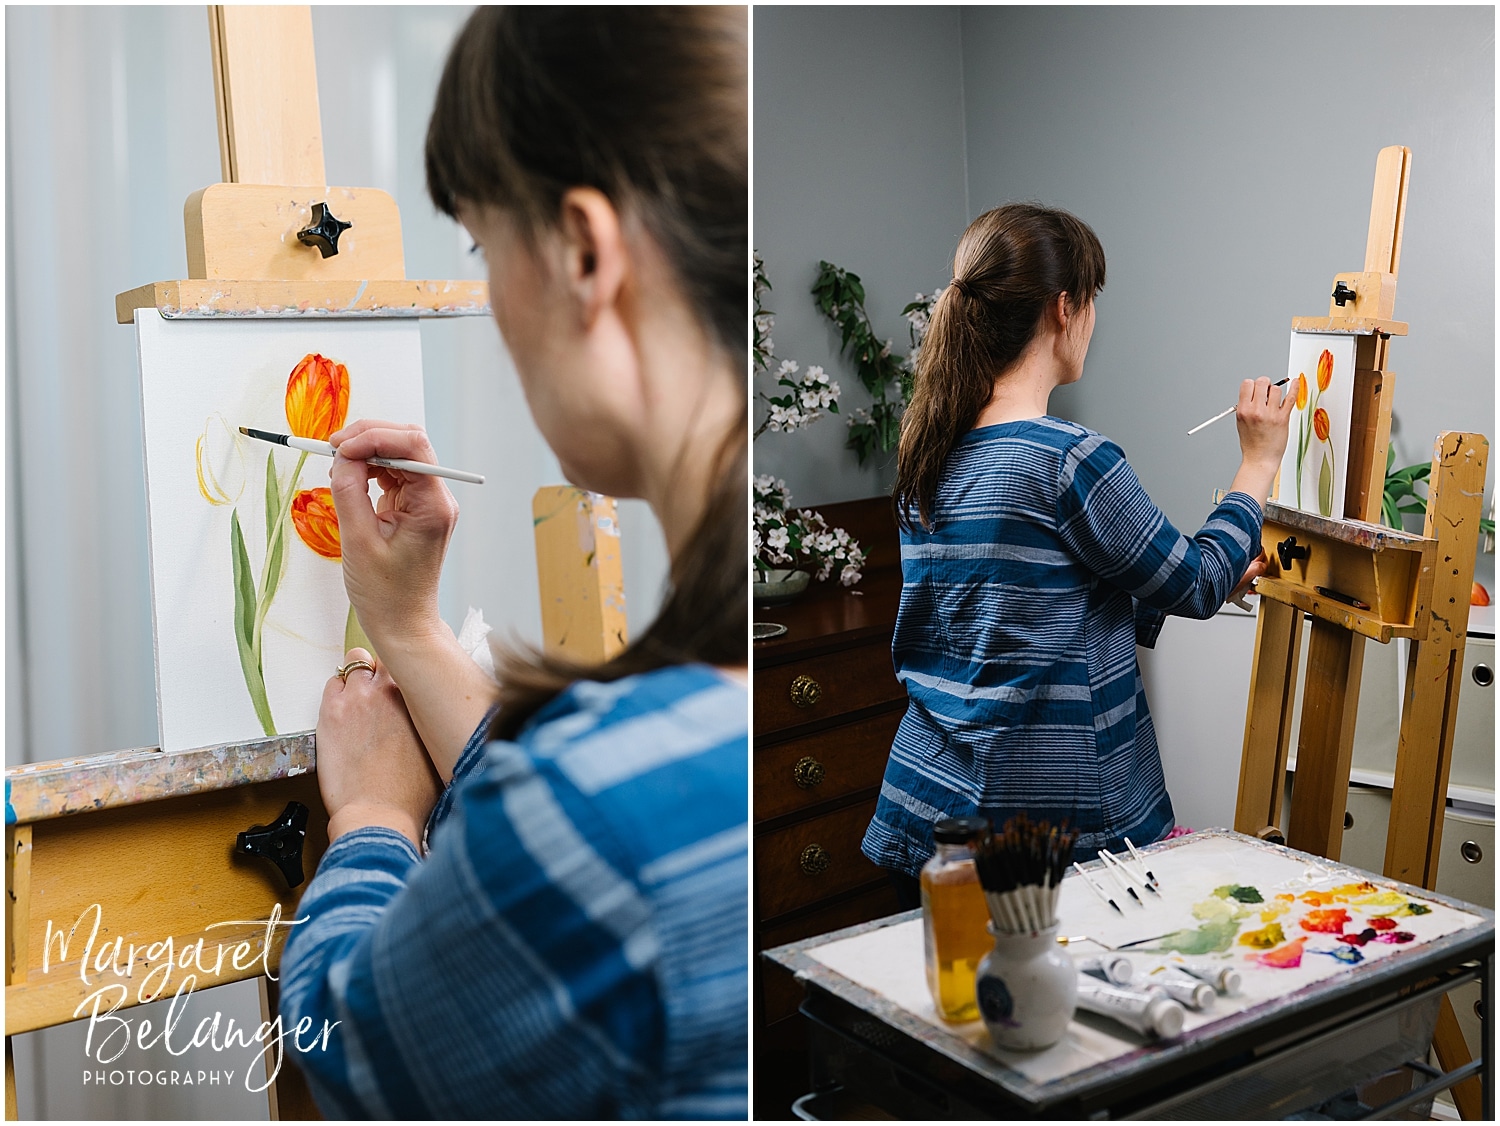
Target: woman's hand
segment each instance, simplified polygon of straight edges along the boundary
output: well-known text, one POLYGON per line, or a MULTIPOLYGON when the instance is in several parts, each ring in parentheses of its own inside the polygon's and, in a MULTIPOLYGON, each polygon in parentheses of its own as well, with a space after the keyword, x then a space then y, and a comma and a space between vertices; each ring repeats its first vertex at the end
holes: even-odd
POLYGON ((1247 596, 1256 593, 1252 587, 1256 579, 1266 574, 1268 569, 1268 558, 1263 547, 1258 556, 1251 560, 1239 582, 1229 596, 1227 602, 1245 606, 1243 599, 1247 596))
POLYGON ((1274 472, 1279 467, 1288 440, 1290 415, 1295 406, 1295 395, 1284 389, 1286 393, 1279 393, 1268 378, 1242 381, 1236 412, 1236 420, 1243 460, 1261 466, 1270 466, 1274 472))
POLYGON ((1290 417, 1295 405, 1295 394, 1287 393, 1279 395, 1269 378, 1242 381, 1236 412, 1236 420, 1242 452, 1242 462, 1229 491, 1246 493, 1263 505, 1271 491, 1288 439, 1290 417))
MULTIPOLYGON (((377 673, 355 668, 342 680, 336 675, 325 684, 316 733, 317 775, 321 794, 329 816, 329 841, 353 829, 377 824, 399 831, 420 848, 424 824, 441 792, 441 784, 412 722, 400 692, 388 674, 377 666, 377 673)), ((346 654, 345 663, 361 660, 376 664, 370 653, 356 647, 346 654)))
POLYGON ((380 456, 437 464, 435 452, 422 428, 362 419, 330 436, 337 452, 331 472, 331 490, 338 517, 345 587, 363 628, 378 652, 384 652, 396 638, 418 636, 443 628, 438 610, 438 586, 445 549, 458 519, 458 506, 442 479, 364 464, 366 458, 380 456), (383 493, 373 508, 368 497, 368 479, 376 478, 383 493))

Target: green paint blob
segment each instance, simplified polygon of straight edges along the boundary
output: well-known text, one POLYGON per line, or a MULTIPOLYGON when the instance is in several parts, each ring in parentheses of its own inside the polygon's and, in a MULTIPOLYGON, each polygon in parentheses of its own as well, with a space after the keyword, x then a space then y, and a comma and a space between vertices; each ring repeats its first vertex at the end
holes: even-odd
POLYGON ((1223 952, 1229 949, 1235 938, 1239 928, 1239 922, 1233 918, 1205 922, 1196 928, 1181 930, 1161 939, 1155 949, 1163 952, 1172 951, 1187 955, 1200 955, 1223 952))
POLYGON ((1258 904, 1264 902, 1261 893, 1254 886, 1234 885, 1224 885, 1213 890, 1213 895, 1225 899, 1232 899, 1245 904, 1258 904))

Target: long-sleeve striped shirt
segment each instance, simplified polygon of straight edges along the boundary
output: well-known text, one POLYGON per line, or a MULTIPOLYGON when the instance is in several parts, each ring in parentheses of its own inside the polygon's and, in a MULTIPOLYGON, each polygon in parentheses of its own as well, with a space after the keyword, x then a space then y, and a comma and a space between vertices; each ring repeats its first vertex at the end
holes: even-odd
POLYGON ((1077 827, 1079 858, 1091 858, 1098 848, 1161 839, 1175 821, 1136 659, 1136 643, 1152 647, 1166 613, 1206 619, 1221 606, 1259 549, 1262 509, 1248 494, 1229 493, 1194 538, 1182 536, 1151 501, 1117 445, 1084 427, 1050 416, 974 429, 957 442, 943 469, 929 533, 915 519, 901 537, 903 584, 893 642, 894 668, 908 690, 908 708, 895 736, 875 814, 863 841, 863 852, 878 865, 916 875, 933 850, 932 824, 941 817, 984 815, 997 826, 1018 812, 1077 827))
POLYGON ((430 852, 424 860, 400 833, 377 827, 352 830, 330 845, 299 906, 282 961, 282 1023, 337 1021, 327 1048, 297 1055, 321 1108, 330 1116, 393 1118, 744 1118, 747 1113, 747 692, 704 666, 680 666, 609 683, 577 682, 535 715, 515 741, 484 742, 488 719, 471 738, 429 823, 430 852))

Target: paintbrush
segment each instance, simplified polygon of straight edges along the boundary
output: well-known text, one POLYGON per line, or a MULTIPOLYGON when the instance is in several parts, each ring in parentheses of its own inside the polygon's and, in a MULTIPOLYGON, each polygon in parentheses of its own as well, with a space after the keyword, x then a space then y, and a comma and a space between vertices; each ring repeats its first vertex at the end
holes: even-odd
POLYGON ((1124 841, 1131 854, 1147 877, 1154 889, 1160 889, 1159 882, 1147 865, 1145 858, 1127 836, 1124 841))
MULTIPOLYGON (((1232 405, 1230 408, 1206 420, 1186 433, 1190 436, 1205 428, 1211 424, 1235 412, 1237 407, 1232 405)), ((1290 382, 1290 377, 1286 377, 1271 386, 1276 387, 1280 387, 1290 382)))
MULTIPOLYGON (((365 459, 366 464, 427 476, 435 476, 468 483, 482 484, 486 481, 482 475, 400 458, 372 457, 365 459)), ((272 433, 241 426, 239 432, 252 438, 332 458, 336 449, 328 442, 288 435, 272 433)))
POLYGON ((1118 913, 1124 915, 1118 904, 1091 880, 1083 868, 1075 862, 1072 866, 1077 873, 1096 895, 1118 913))
POLYGON ((1056 925, 1061 876, 1071 859, 1075 834, 1045 822, 1031 822, 1024 813, 1005 822, 1003 829, 982 839, 975 848, 975 865, 996 933, 1033 933, 1056 925))
POLYGON ((1100 849, 1099 854, 1104 869, 1122 890, 1126 892, 1140 906, 1144 906, 1134 889, 1124 881, 1114 867, 1108 861, 1114 859, 1105 849, 1100 849))
POLYGON ((1147 879, 1124 862, 1123 857, 1117 856, 1101 848, 1101 855, 1117 867, 1130 880, 1141 887, 1146 891, 1160 898, 1160 894, 1152 887, 1147 879))

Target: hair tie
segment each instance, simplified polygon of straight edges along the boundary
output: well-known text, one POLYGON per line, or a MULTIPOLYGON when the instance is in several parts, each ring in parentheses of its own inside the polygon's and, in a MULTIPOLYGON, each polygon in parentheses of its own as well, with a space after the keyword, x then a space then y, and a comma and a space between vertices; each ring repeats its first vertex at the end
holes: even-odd
POLYGON ((965 280, 955 277, 950 284, 966 297, 971 299, 974 297, 974 293, 965 280))

